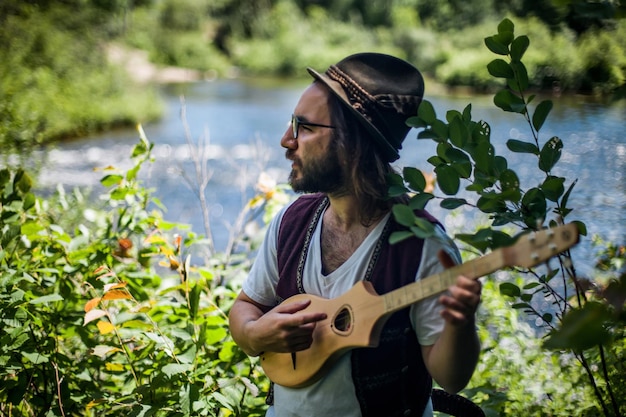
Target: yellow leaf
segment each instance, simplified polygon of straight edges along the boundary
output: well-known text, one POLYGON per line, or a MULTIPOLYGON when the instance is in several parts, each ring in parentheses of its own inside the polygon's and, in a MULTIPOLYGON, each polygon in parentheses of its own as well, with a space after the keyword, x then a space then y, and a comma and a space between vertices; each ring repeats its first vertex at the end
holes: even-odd
POLYGON ((85 314, 84 320, 84 324, 82 325, 85 325, 90 322, 100 318, 106 315, 106 312, 102 310, 98 309, 94 309, 89 311, 85 314))
POLYGON ((109 322, 107 321, 100 321, 96 324, 101 334, 107 334, 112 332, 115 330, 115 326, 109 322))
POLYGON ((132 298, 130 294, 126 291, 122 290, 111 290, 104 294, 104 295, 101 300, 107 300, 124 299, 128 299, 132 298))
POLYGON ((85 304, 84 311, 87 312, 88 312, 97 306, 101 300, 101 298, 99 297, 97 297, 90 300, 85 304))
POLYGON ((174 251, 168 247, 162 246, 161 245, 160 250, 165 256, 169 257, 173 257, 174 255, 174 251))
POLYGON ((152 236, 148 236, 144 241, 146 243, 166 243, 166 241, 162 236, 156 235, 150 235, 152 236))
POLYGON ((106 284, 104 287, 104 292, 107 292, 113 289, 122 288, 126 287, 127 283, 123 282, 120 282, 116 283, 106 284))
POLYGON ((101 404, 106 401, 103 399, 97 399, 90 401, 86 406, 86 407, 88 410, 101 404))
POLYGON ((109 371, 119 372, 124 370, 124 368, 123 364, 115 363, 111 363, 107 362, 105 365, 106 369, 109 371))

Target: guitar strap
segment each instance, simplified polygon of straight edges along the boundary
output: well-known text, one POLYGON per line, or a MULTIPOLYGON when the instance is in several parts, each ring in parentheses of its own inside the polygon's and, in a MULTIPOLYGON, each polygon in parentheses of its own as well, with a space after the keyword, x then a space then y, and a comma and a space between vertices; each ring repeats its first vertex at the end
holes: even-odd
MULTIPOLYGON (((421 356, 421 349, 411 325, 408 308, 391 315, 381 334, 379 346, 375 348, 353 349, 352 354, 352 377, 363 416, 421 416, 430 396, 432 388, 432 380, 426 369, 421 356)), ((299 197, 285 212, 279 228, 277 244, 277 257, 279 280, 276 290, 278 303, 297 293, 305 293, 302 283, 302 273, 312 236, 323 213, 330 202, 324 194, 311 194, 299 197)), ((402 227, 390 217, 376 245, 365 275, 362 279, 371 281, 378 293, 382 294, 413 282, 421 261, 423 239, 411 238, 393 245, 388 242, 389 235, 402 227)), ((434 223, 438 222, 424 210, 415 213, 434 223)), ((273 383, 265 402, 273 404, 273 383)))

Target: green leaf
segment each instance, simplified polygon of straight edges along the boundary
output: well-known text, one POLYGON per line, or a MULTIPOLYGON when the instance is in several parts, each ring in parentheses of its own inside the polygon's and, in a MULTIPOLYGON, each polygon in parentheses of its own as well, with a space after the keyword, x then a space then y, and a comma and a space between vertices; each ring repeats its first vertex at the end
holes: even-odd
POLYGON ((529 85, 528 73, 526 68, 523 63, 518 61, 511 62, 511 66, 515 74, 515 84, 508 84, 512 89, 521 93, 527 89, 529 85))
POLYGON ((469 131, 467 127, 460 117, 455 117, 450 123, 449 128, 449 132, 450 140, 456 147, 463 148, 468 141, 469 137, 469 131))
POLYGON ((455 169, 461 178, 470 178, 472 171, 472 166, 471 161, 468 155, 462 151, 454 148, 451 148, 446 151, 446 158, 452 162, 451 166, 455 169))
POLYGON ((161 368, 161 370, 166 376, 171 377, 174 375, 184 373, 190 370, 191 368, 191 364, 185 364, 171 363, 167 365, 166 365, 161 368))
POLYGON ((431 125, 435 122, 436 118, 436 113, 432 104, 427 100, 423 100, 418 109, 418 117, 424 121, 427 125, 431 125))
POLYGON ((435 166, 441 165, 446 163, 444 160, 437 156, 431 156, 431 157, 426 160, 432 165, 435 166))
POLYGON ((500 284, 499 288, 502 295, 513 297, 518 297, 521 295, 521 291, 519 287, 516 285, 512 283, 505 282, 500 284))
POLYGON ((468 203, 467 202, 466 200, 461 198, 446 198, 441 201, 440 206, 445 209, 452 210, 457 208, 468 203))
POLYGON ((391 197, 397 197, 405 194, 409 191, 406 187, 397 185, 393 185, 389 187, 388 194, 391 197))
POLYGON ((101 184, 106 187, 109 187, 115 185, 120 184, 124 178, 122 175, 112 174, 111 175, 107 175, 100 180, 101 184))
POLYGON ((560 204, 559 208, 562 210, 566 209, 569 198, 570 195, 573 189, 577 182, 577 180, 574 180, 565 193, 562 198, 560 204))
POLYGON ((564 184, 565 178, 552 176, 549 176, 543 183, 540 187, 544 194, 546 198, 552 201, 557 202, 559 198, 563 195, 564 191, 564 184))
POLYGON ((448 125, 442 121, 440 120, 435 120, 432 125, 433 132, 437 135, 436 139, 441 142, 445 141, 449 135, 448 134, 448 125))
POLYGON ((420 117, 417 116, 413 116, 409 118, 406 121, 407 126, 415 128, 423 128, 427 126, 428 124, 423 121, 420 117))
POLYGON ((514 94, 508 90, 500 90, 494 97, 494 104, 498 107, 505 111, 519 113, 523 114, 525 111, 525 104, 523 100, 518 96, 514 94))
POLYGON ((52 294, 36 298, 30 301, 30 304, 40 304, 52 302, 63 301, 64 299, 61 295, 54 293, 56 294, 52 294))
POLYGON ((529 46, 530 42, 529 38, 525 34, 514 39, 511 45, 511 59, 517 61, 521 61, 522 58, 529 46))
POLYGON ((539 157, 539 168, 543 171, 547 173, 553 168, 560 158, 563 144, 560 138, 554 136, 544 145, 540 152, 539 157))
POLYGON ((415 225, 410 228, 411 232, 416 236, 420 238, 425 239, 430 237, 434 234, 435 228, 433 224, 427 220, 416 216, 415 221, 415 225))
POLYGON ((506 143, 508 149, 516 153, 528 153, 538 155, 540 153, 539 149, 535 144, 518 140, 513 139, 509 139, 506 143))
POLYGON ((389 243, 391 244, 395 244, 400 242, 406 239, 413 237, 414 235, 412 232, 408 231, 396 231, 391 234, 389 238, 389 243))
POLYGON ((33 207, 34 206, 36 202, 36 198, 34 194, 30 193, 26 193, 23 199, 23 209, 26 211, 33 207))
POLYGON ((494 194, 487 194, 482 196, 481 196, 477 202, 477 206, 482 212, 487 213, 495 213, 502 212, 506 211, 506 204, 504 200, 498 195, 494 194))
POLYGON ((454 149, 450 143, 446 142, 442 142, 437 145, 436 151, 437 155, 443 163, 449 163, 450 159, 448 158, 447 153, 450 149, 454 149))
POLYGON ((416 218, 415 214, 411 208, 404 204, 395 204, 392 208, 392 212, 396 221, 400 224, 408 227, 413 226, 416 218))
POLYGON ((137 174, 141 167, 139 164, 135 166, 127 171, 126 175, 126 179, 129 181, 130 181, 134 180, 137 176, 137 174))
POLYGON ((458 192, 460 185, 460 177, 457 171, 452 167, 448 165, 440 165, 435 168, 437 183, 441 191, 447 195, 454 195, 458 192))
POLYGON ((506 18, 504 18, 498 25, 497 29, 499 34, 506 33, 513 33, 514 31, 514 24, 510 19, 506 18))
POLYGON ((510 65, 505 60, 497 58, 490 62, 487 66, 488 71, 493 77, 502 78, 514 78, 514 72, 510 65))
POLYGON ((418 134, 417 139, 424 139, 429 140, 442 141, 441 140, 437 134, 431 129, 427 129, 420 131, 418 134))
POLYGON ((22 192, 23 193, 27 193, 32 187, 32 180, 30 176, 22 169, 18 169, 14 177, 14 188, 22 192))
POLYGON ((6 168, 4 168, 0 170, 0 189, 4 187, 9 181, 11 176, 10 171, 6 168))
POLYGON ((47 356, 42 354, 38 352, 21 352, 22 356, 23 356, 28 360, 34 364, 47 363, 49 360, 47 356))
POLYGON ((507 45, 503 43, 501 39, 500 39, 496 35, 484 38, 484 42, 488 49, 492 52, 499 55, 507 56, 509 53, 509 49, 507 45))
POLYGON ((485 173, 489 173, 493 171, 495 149, 492 144, 485 140, 480 142, 472 153, 472 156, 475 162, 476 168, 477 169, 485 173))
POLYGON ((409 202, 409 206, 412 210, 423 209, 425 208, 428 202, 434 198, 433 194, 427 193, 418 193, 420 194, 416 194, 411 197, 409 202))
POLYGON ((552 100, 544 100, 538 104, 534 112, 532 119, 533 126, 537 132, 541 129, 553 106, 552 100))
POLYGON ((457 110, 448 110, 446 113, 446 120, 449 122, 447 123, 451 123, 454 119, 459 118, 462 120, 462 114, 457 110))
POLYGON ((506 169, 500 176, 499 180, 502 190, 519 190, 520 184, 519 179, 517 175, 514 170, 506 169))
POLYGON ((608 343, 611 339, 611 334, 607 328, 607 323, 612 318, 607 306, 598 302, 590 301, 585 304, 583 308, 570 310, 563 318, 562 323, 560 328, 550 334, 544 343, 544 347, 551 349, 565 349, 577 351, 583 351, 601 345, 608 343))
POLYGON ((403 175, 404 179, 409 185, 412 190, 421 192, 425 190, 426 184, 426 180, 423 174, 419 169, 412 167, 405 167, 403 170, 403 175))
POLYGON ((464 109, 462 115, 463 121, 467 122, 471 122, 472 118, 471 117, 472 106, 470 102, 464 109))
POLYGON ((541 189, 537 188, 532 188, 525 193, 522 199, 522 210, 525 217, 524 220, 529 227, 536 227, 538 221, 543 221, 546 217, 547 203, 544 195, 541 189))

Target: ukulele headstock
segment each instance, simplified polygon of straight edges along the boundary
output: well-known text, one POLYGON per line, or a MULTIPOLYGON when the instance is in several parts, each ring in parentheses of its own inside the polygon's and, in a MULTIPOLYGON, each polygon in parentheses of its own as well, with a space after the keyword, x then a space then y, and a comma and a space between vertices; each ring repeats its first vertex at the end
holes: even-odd
POLYGON ((579 239, 579 232, 577 227, 574 223, 570 223, 559 226, 539 231, 531 232, 520 237, 514 245, 503 249, 505 262, 509 266, 517 266, 529 268, 537 265, 553 257, 575 245, 579 239))

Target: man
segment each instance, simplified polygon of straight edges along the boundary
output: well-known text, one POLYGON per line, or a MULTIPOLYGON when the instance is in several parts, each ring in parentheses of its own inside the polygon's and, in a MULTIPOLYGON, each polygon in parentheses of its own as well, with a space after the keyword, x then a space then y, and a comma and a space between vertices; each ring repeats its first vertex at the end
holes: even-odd
MULTIPOLYGON (((292 161, 290 184, 296 192, 306 193, 284 210, 272 221, 253 267, 230 313, 230 324, 233 338, 248 355, 257 356, 264 352, 298 353, 311 347, 315 325, 328 317, 325 312, 308 310, 309 301, 279 304, 291 295, 305 293, 329 299, 339 297, 361 280, 369 280, 380 294, 436 273, 460 261, 458 250, 439 226, 434 237, 424 239, 413 238, 391 246, 388 241, 389 233, 402 228, 393 219, 389 209, 401 199, 388 199, 386 178, 408 132, 406 119, 415 114, 423 96, 423 80, 419 71, 405 61, 384 54, 364 53, 347 57, 321 74, 309 69, 314 81, 303 93, 293 113, 291 124, 281 139, 288 160, 292 161)), ((385 325, 378 348, 359 348, 342 355, 319 381, 302 388, 289 388, 275 384, 268 416, 432 416, 430 397, 433 377, 446 391, 457 392, 468 383, 477 362, 480 348, 475 329, 474 315, 480 300, 481 283, 459 276, 457 282, 443 295, 426 299, 394 314, 385 325)))

